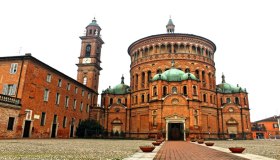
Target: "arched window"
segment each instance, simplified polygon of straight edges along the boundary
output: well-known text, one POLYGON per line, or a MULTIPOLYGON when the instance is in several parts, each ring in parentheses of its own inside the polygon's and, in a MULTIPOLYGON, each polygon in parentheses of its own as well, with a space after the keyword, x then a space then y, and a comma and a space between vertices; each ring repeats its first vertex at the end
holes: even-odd
POLYGON ((113 103, 113 98, 110 98, 110 105, 114 104, 113 103))
POLYGON ((210 103, 212 104, 213 103, 212 96, 211 94, 210 96, 210 103))
POLYGON ((202 81, 205 82, 205 73, 206 72, 202 71, 202 81))
POLYGON ((197 95, 197 87, 195 86, 193 86, 193 95, 197 95))
POLYGON ((118 100, 118 104, 120 104, 121 103, 121 99, 119 98, 118 100))
POLYGON ((185 71, 185 73, 190 73, 190 69, 188 68, 186 68, 185 71))
POLYGON ((200 79, 199 74, 199 70, 196 70, 195 73, 196 78, 200 79))
POLYGON ((230 97, 229 99, 228 97, 226 100, 227 103, 230 103, 231 101, 230 97))
POLYGON ((173 94, 177 94, 177 88, 176 87, 172 87, 172 92, 173 94))
POLYGON ((203 94, 203 101, 206 102, 207 102, 207 94, 203 94))
POLYGON ((83 79, 83 84, 86 85, 87 83, 87 79, 86 75, 83 79))
POLYGON ((155 85, 153 88, 153 96, 157 96, 157 87, 155 85))
POLYGON ((161 68, 160 70, 159 68, 157 71, 157 74, 161 74, 162 72, 161 68))
POLYGON ((244 104, 246 105, 247 104, 247 100, 245 96, 244 98, 244 104))
POLYGON ((147 94, 147 102, 149 102, 149 94, 147 94))
POLYGON ((136 74, 135 81, 135 88, 137 91, 138 87, 138 76, 139 78, 138 74, 136 74))
POLYGON ((141 77, 141 88, 144 88, 145 86, 145 72, 142 72, 141 77))
POLYGON ((187 95, 187 87, 185 85, 183 88, 183 94, 186 95, 187 95))
POLYGON ((144 103, 144 94, 142 94, 141 98, 141 102, 144 103))
POLYGON ((239 98, 237 97, 235 97, 235 104, 239 104, 239 98))
POLYGON ((167 94, 167 87, 165 85, 163 88, 163 96, 166 96, 167 94))
POLYGON ((127 98, 125 98, 125 105, 127 105, 127 98))
POLYGON ((86 47, 85 57, 90 57, 91 47, 91 45, 89 43, 86 47))
POLYGON ((135 104, 138 104, 138 98, 136 94, 135 99, 135 104))

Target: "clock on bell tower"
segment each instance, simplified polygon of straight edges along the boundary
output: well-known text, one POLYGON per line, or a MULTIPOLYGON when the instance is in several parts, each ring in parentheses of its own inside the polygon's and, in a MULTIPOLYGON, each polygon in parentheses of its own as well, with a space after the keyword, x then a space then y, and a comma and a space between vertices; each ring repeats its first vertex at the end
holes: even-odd
POLYGON ((81 46, 81 50, 79 58, 79 63, 77 64, 78 68, 77 77, 77 81, 83 84, 92 89, 97 93, 98 93, 99 76, 100 72, 102 69, 100 66, 101 60, 100 62, 101 50, 102 44, 104 44, 103 40, 101 39, 100 34, 101 29, 97 22, 94 18, 90 24, 86 27, 86 31, 85 35, 80 37, 81 41, 82 39, 81 46))

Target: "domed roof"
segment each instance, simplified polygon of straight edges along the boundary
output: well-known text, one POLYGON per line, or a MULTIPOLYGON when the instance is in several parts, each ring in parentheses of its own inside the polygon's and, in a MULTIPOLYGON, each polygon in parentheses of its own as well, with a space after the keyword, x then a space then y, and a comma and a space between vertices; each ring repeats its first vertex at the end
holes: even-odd
POLYGON ((96 19, 94 18, 90 24, 87 26, 95 26, 99 27, 99 25, 97 23, 96 19))
POLYGON ((130 87, 128 85, 124 84, 124 77, 122 76, 121 80, 122 79, 121 83, 117 85, 112 88, 109 87, 109 88, 104 91, 103 92, 103 93, 116 94, 126 94, 130 92, 130 87))
POLYGON ((194 80, 198 80, 196 81, 200 80, 196 78, 194 74, 190 73, 186 73, 182 76, 182 80, 187 80, 189 79, 194 80))
POLYGON ((244 87, 244 89, 237 85, 238 86, 235 86, 225 82, 225 77, 226 76, 222 75, 222 83, 217 85, 217 92, 224 93, 241 93, 239 92, 247 93, 246 89, 244 87))
POLYGON ((109 93, 114 94, 125 94, 129 93, 130 89, 130 87, 128 85, 124 84, 119 84, 117 85, 110 90, 109 89, 109 93))
POLYGON ((184 72, 180 70, 175 68, 172 68, 166 71, 161 74, 156 74, 153 78, 152 80, 154 81, 158 80, 173 81, 181 81, 190 79, 193 80, 199 80, 191 73, 184 73, 184 72))

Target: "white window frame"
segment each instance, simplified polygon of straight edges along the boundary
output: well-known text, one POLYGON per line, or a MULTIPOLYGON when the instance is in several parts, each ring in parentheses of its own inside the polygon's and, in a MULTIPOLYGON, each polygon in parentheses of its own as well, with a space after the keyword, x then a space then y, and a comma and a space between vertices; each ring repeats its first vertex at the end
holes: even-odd
POLYGON ((60 101, 60 93, 56 93, 56 95, 55 104, 59 105, 60 101))
POLYGON ((43 99, 46 103, 48 101, 49 97, 49 91, 50 93, 49 89, 45 89, 44 91, 44 95, 43 99))
POLYGON ((65 107, 68 108, 69 102, 69 96, 66 96, 65 99, 65 107))
POLYGON ((46 81, 50 83, 52 78, 52 75, 48 73, 47 76, 46 81))
POLYGON ((77 100, 75 98, 73 104, 73 109, 76 110, 77 100))
POLYGON ((10 69, 10 74, 15 74, 17 72, 18 64, 19 63, 12 63, 10 69))

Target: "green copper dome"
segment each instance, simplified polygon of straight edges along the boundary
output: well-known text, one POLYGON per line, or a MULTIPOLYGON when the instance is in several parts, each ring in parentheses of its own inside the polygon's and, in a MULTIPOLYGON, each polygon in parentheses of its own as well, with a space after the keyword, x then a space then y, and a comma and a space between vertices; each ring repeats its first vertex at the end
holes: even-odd
POLYGON ((187 79, 196 80, 198 81, 199 80, 195 77, 196 76, 191 73, 186 73, 182 76, 182 80, 189 80, 187 79))
POLYGON ((111 88, 110 87, 101 93, 116 94, 125 94, 130 93, 130 87, 128 85, 124 84, 124 78, 122 75, 122 79, 121 84, 116 85, 115 87, 111 88))
POLYGON ((163 73, 164 77, 165 75, 167 79, 167 81, 182 81, 182 77, 185 73, 184 72, 180 70, 175 68, 172 68, 168 70, 163 73))
POLYGON ((217 92, 222 93, 241 93, 239 92, 247 93, 246 89, 244 89, 237 85, 238 86, 234 86, 230 84, 225 82, 225 77, 226 76, 222 75, 222 83, 217 85, 217 89, 216 87, 217 92))
POLYGON ((96 19, 95 21, 95 17, 93 21, 92 19, 92 22, 87 26, 98 26, 99 27, 99 25, 98 25, 96 19))
POLYGON ((158 80, 173 81, 181 81, 190 79, 193 80, 198 80, 193 74, 189 73, 184 73, 184 72, 180 70, 175 68, 172 68, 166 71, 161 74, 156 74, 153 78, 152 80, 154 81, 158 80))

